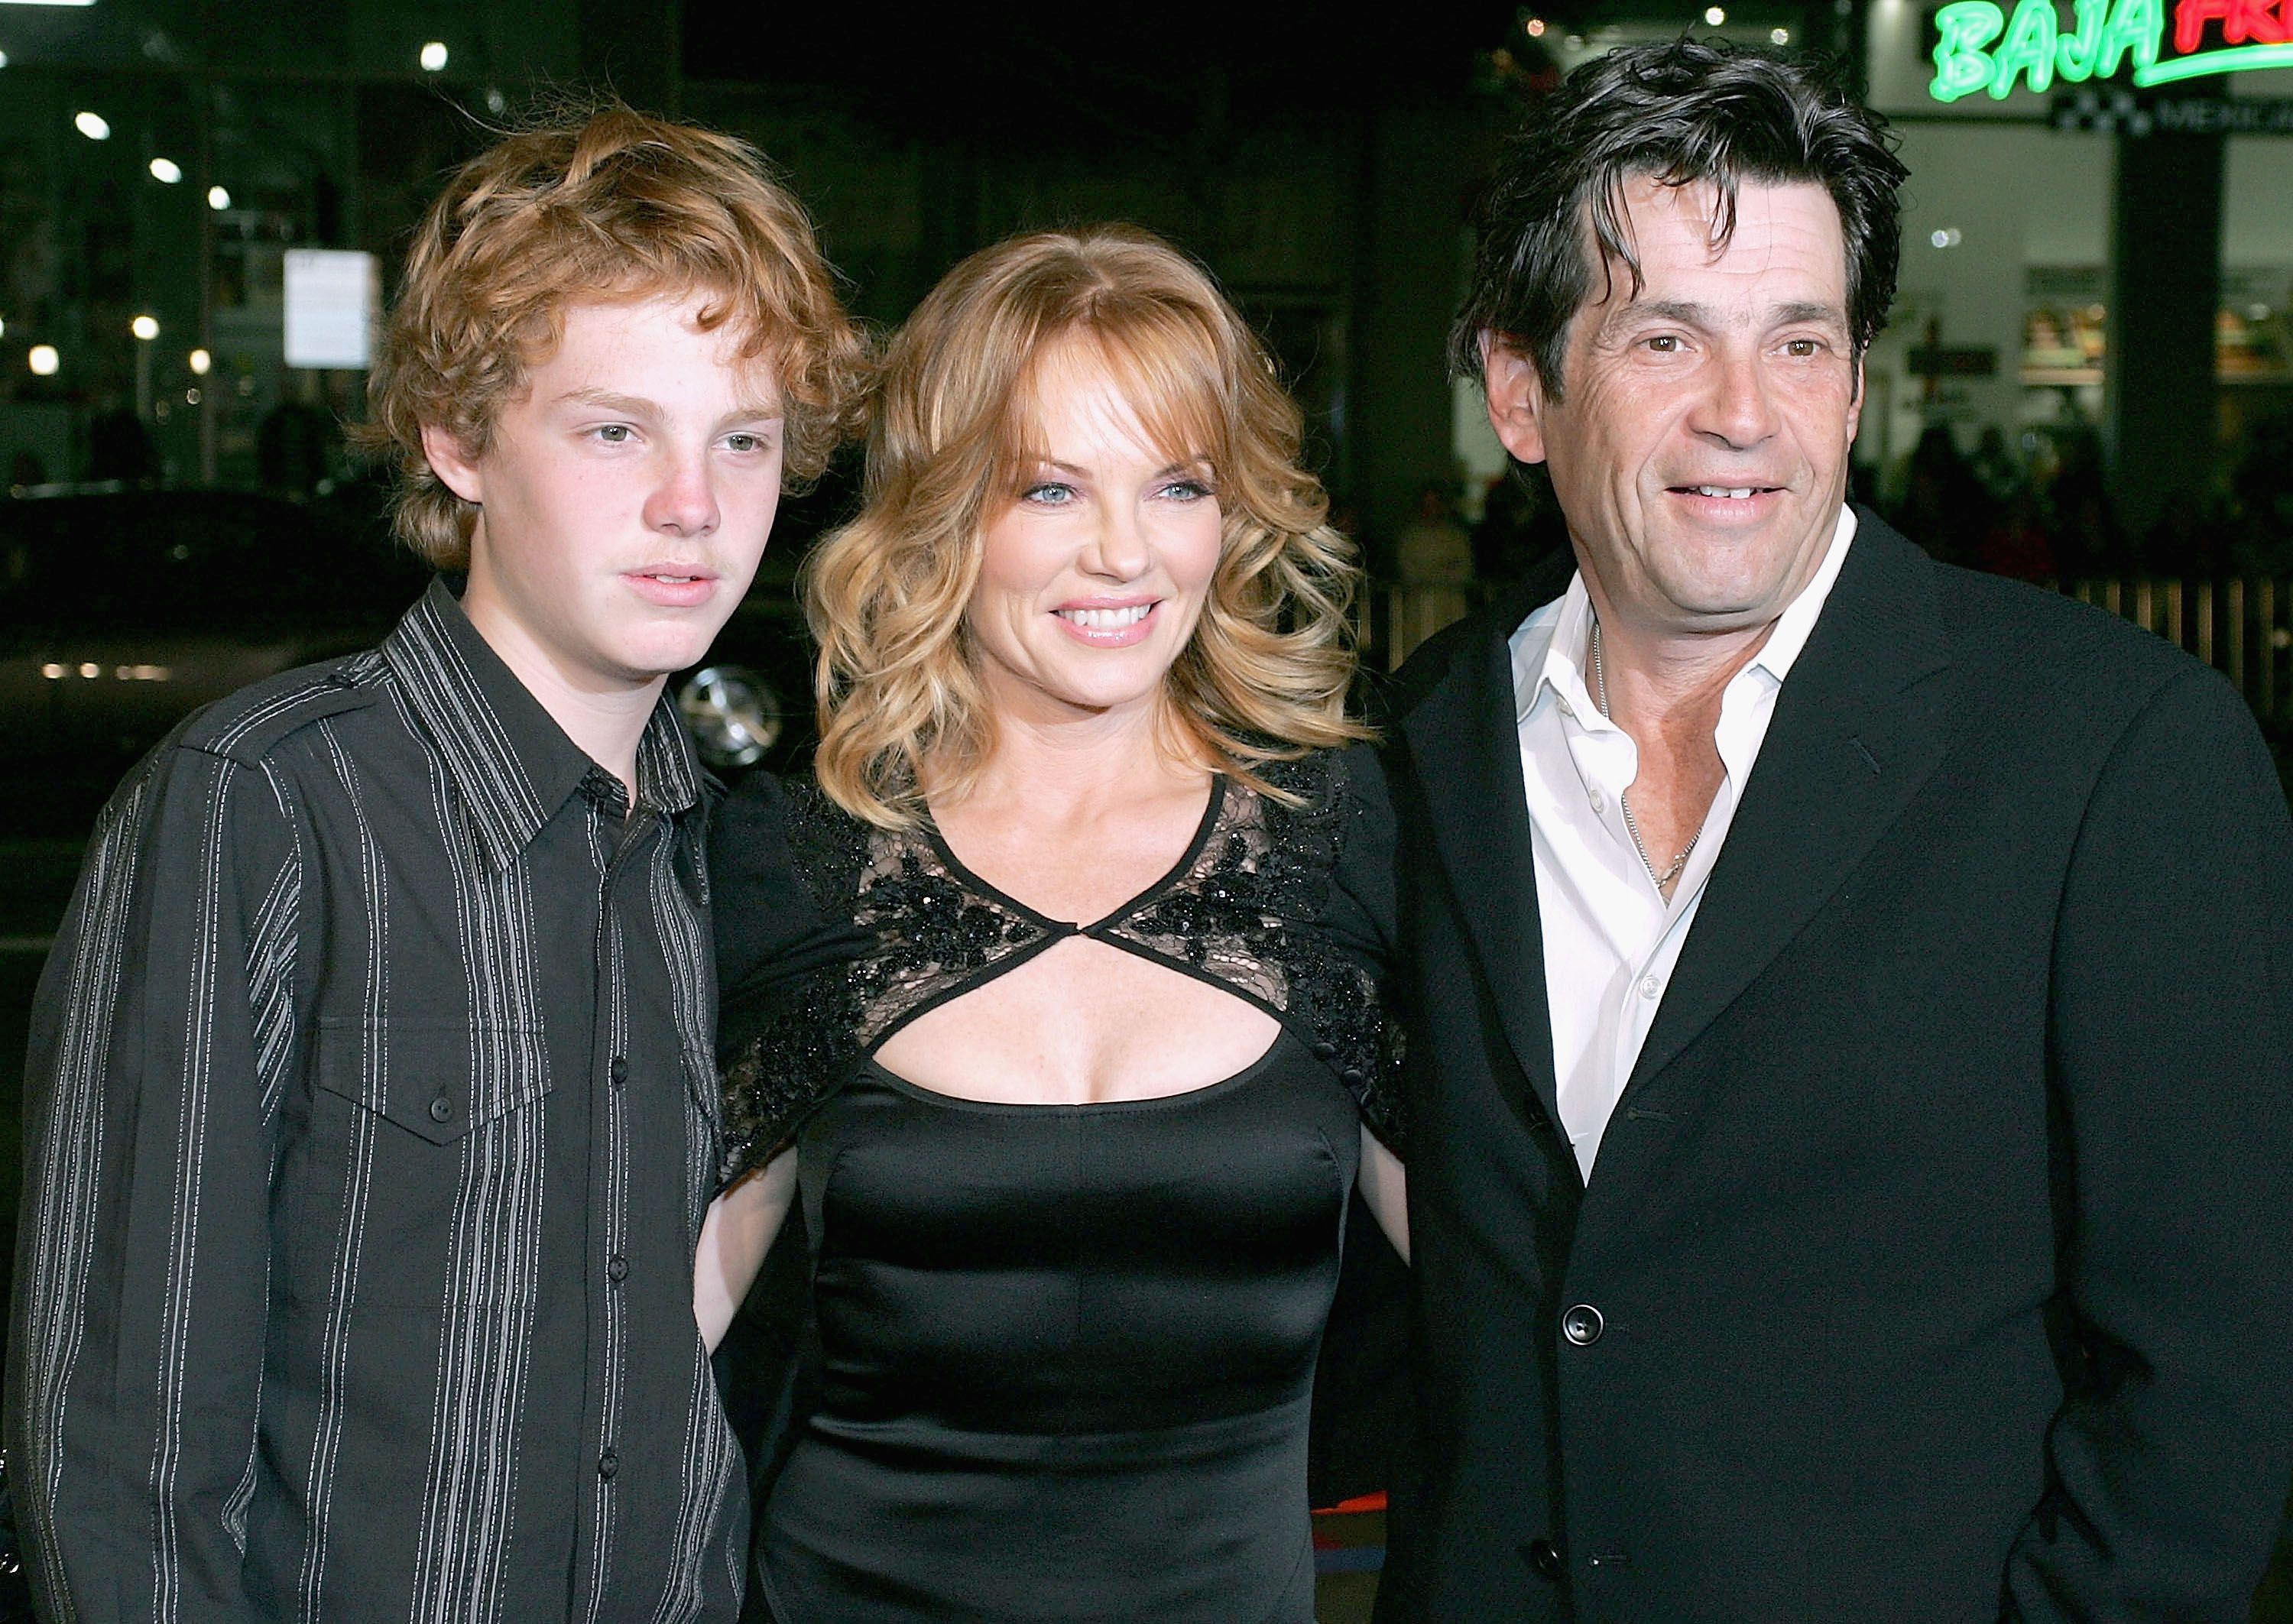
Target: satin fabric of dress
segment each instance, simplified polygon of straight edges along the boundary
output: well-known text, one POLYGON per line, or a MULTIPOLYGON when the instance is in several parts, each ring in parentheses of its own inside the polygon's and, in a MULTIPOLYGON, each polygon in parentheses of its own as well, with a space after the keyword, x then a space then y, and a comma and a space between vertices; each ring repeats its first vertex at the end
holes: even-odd
POLYGON ((780 1624, 940 1624, 954 1620, 1179 1624, 1311 1624, 1313 1574, 1303 1482, 1310 1386, 1359 1154, 1355 1100, 1286 1030, 1257 1063, 1225 1082, 1163 1099, 1074 1106, 990 1104, 927 1093, 871 1063, 806 1121, 798 1145, 822 1356, 821 1395, 762 1512, 758 1574, 780 1624))

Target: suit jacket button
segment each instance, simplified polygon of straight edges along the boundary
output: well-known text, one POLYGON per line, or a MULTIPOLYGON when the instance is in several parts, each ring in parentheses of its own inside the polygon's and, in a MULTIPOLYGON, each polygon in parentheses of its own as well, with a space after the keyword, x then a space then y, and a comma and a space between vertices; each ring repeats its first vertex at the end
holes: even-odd
POLYGON ((1604 1318, 1596 1308, 1586 1303, 1571 1306, 1564 1313, 1561 1320, 1562 1333, 1568 1342, 1579 1347, 1589 1347, 1600 1339, 1605 1329, 1604 1318))
POLYGON ((1531 1541, 1527 1547, 1528 1559, 1535 1570, 1544 1578, 1556 1580, 1562 1575, 1563 1564, 1560 1553, 1549 1539, 1539 1538, 1531 1541))

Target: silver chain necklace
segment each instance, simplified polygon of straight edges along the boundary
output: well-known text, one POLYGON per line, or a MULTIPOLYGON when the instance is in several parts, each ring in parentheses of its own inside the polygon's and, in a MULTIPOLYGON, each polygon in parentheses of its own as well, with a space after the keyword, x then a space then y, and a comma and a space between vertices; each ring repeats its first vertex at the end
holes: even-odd
MULTIPOLYGON (((1657 871, 1639 830, 1626 795, 1620 793, 1617 801, 1633 843, 1647 874, 1661 896, 1677 881, 1703 833, 1702 822, 1683 848, 1661 874, 1657 871)), ((1612 722, 1602 656, 1602 639, 1598 614, 1593 615, 1589 642, 1596 703, 1602 718, 1612 722)))

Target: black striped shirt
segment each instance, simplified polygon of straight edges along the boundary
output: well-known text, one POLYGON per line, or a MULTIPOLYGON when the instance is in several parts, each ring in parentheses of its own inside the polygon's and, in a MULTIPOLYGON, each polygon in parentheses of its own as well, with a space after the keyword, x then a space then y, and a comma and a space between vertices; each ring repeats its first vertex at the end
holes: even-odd
POLYGON ((713 1181, 721 1109, 709 1055, 715 1010, 700 772, 666 699, 639 745, 636 811, 495 656, 439 583, 378 650, 263 683, 191 718, 128 779, 105 812, 36 1001, 27 1088, 27 1172, 5 1394, 11 1466, 34 1579, 55 1620, 288 1619, 689 1620, 736 1614, 747 1534, 742 1475, 691 1309, 693 1250, 713 1181))

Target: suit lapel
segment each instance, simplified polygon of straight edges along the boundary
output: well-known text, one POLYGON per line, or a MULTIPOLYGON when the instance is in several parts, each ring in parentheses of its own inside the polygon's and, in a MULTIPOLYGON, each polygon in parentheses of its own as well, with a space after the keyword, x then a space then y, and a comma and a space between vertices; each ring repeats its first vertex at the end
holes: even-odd
POLYGON ((1860 511, 1858 533, 1814 631, 1777 698, 1775 713, 1662 1005, 1640 1055, 1627 1095, 1668 1065, 1762 972, 1839 888, 1939 764, 1947 742, 1941 683, 1929 680, 1949 663, 1936 603, 1933 566, 1917 549, 1867 511, 1860 511))
POLYGON ((1497 1006, 1505 1037, 1549 1120, 1560 1123, 1532 846, 1517 730, 1508 636, 1533 603, 1508 603, 1477 623, 1446 675, 1401 722, 1448 887, 1497 1006))

